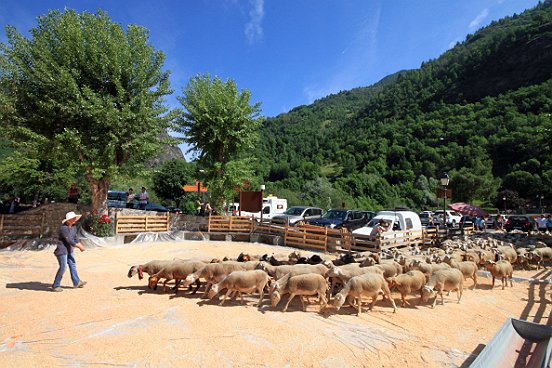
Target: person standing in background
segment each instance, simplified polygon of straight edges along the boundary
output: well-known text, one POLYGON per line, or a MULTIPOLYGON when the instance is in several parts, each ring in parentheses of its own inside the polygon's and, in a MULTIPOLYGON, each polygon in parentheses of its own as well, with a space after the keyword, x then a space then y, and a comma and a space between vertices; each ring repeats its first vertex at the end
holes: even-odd
POLYGON ((68 202, 77 204, 80 197, 80 192, 78 188, 76 183, 72 183, 69 189, 68 190, 68 202))
POLYGON ((143 187, 141 188, 141 192, 139 195, 139 209, 141 210, 145 210, 149 200, 149 197, 145 187, 143 187))
POLYGON ((133 192, 133 188, 129 188, 128 192, 126 194, 126 208, 130 208, 130 209, 134 208, 135 193, 133 192))

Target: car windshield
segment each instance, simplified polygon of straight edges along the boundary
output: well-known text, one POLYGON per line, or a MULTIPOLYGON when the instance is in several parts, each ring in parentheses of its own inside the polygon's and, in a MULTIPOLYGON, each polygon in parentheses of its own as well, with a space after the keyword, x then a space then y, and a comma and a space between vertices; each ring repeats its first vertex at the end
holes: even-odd
POLYGON ((304 210, 304 208, 300 207, 292 207, 290 208, 284 212, 284 214, 291 215, 297 215, 297 216, 301 215, 304 210))
POLYGON ((347 215, 347 211, 343 210, 329 210, 329 211, 325 213, 322 217, 322 218, 329 219, 341 220, 345 220, 347 215))
POLYGON ((420 219, 424 219, 429 218, 429 214, 425 213, 421 213, 423 214, 419 214, 420 219))

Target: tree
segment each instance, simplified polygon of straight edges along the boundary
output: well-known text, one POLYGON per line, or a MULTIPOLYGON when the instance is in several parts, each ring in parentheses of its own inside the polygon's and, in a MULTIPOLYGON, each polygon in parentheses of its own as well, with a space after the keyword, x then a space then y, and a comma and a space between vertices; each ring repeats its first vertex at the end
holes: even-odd
MULTIPOLYGON (((166 201, 175 201, 177 207, 181 207, 181 203, 186 197, 186 192, 182 189, 183 185, 194 183, 194 175, 196 171, 194 164, 190 164, 182 159, 172 159, 172 160, 165 162, 157 172, 153 178, 153 189, 158 196, 166 201)), ((197 199, 197 193, 193 193, 194 201, 193 205, 197 199)))
POLYGON ((31 39, 26 39, 12 27, 6 28, 7 44, 0 44, 1 87, 9 86, 16 117, 8 122, 13 140, 19 142, 20 132, 28 132, 38 138, 32 142, 40 147, 33 150, 41 154, 37 159, 48 162, 50 156, 45 151, 65 163, 67 169, 83 173, 89 185, 94 209, 104 209, 109 182, 115 175, 143 171, 143 162, 158 151, 161 144, 168 143, 159 137, 170 127, 176 112, 168 112, 162 97, 171 93, 168 78, 169 73, 161 70, 165 55, 148 43, 148 31, 142 27, 131 25, 124 31, 120 25, 112 22, 105 12, 100 11, 96 14, 67 10, 62 13, 54 10, 38 18, 38 26, 31 30, 31 39))
POLYGON ((185 141, 191 145, 190 152, 196 152, 198 156, 198 167, 204 170, 202 173, 216 207, 220 207, 224 200, 231 197, 234 186, 241 185, 244 179, 250 179, 253 174, 251 158, 246 157, 246 153, 253 149, 258 137, 258 129, 262 123, 263 119, 260 115, 260 103, 250 104, 251 93, 247 90, 238 91, 236 84, 231 79, 224 82, 217 77, 213 79, 207 74, 193 77, 183 91, 183 96, 178 99, 185 109, 178 121, 179 129, 185 136, 185 141))

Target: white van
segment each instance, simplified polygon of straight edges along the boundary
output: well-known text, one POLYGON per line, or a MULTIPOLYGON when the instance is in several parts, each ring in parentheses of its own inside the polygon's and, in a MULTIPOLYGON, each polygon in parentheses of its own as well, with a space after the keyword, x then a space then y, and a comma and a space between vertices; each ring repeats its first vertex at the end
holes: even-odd
POLYGON ((389 210, 380 211, 366 225, 353 231, 353 234, 370 235, 374 227, 378 224, 381 219, 393 225, 390 231, 399 231, 422 230, 421 220, 418 214, 416 212, 400 210, 395 211, 389 210))
MULTIPOLYGON (((279 198, 275 196, 269 196, 264 198, 263 199, 263 204, 262 217, 263 221, 271 221, 272 217, 276 215, 283 214, 287 209, 287 199, 279 198)), ((240 211, 242 216, 252 216, 259 221, 261 218, 261 212, 257 212, 253 213, 244 211, 240 211)))

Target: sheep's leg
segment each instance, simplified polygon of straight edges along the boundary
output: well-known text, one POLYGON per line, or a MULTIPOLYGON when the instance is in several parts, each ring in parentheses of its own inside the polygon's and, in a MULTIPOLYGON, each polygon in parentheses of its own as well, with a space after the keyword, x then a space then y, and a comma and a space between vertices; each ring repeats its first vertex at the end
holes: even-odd
POLYGON ((477 269, 472 276, 472 278, 474 282, 473 288, 472 288, 474 291, 477 285, 477 269))
POLYGON ((507 284, 507 281, 506 276, 502 276, 502 290, 506 289, 505 288, 505 284, 507 284))
POLYGON ((386 294, 392 305, 394 310, 393 313, 396 313, 396 305, 392 297, 391 296, 390 292, 386 292, 386 294))
MULTIPOLYGON (((196 293, 199 289, 201 285, 201 283, 199 279, 198 278, 195 282, 196 286, 195 291, 194 289, 192 293, 191 293, 192 295, 196 293)), ((190 291, 192 288, 191 283, 189 286, 190 291)))
POLYGON ((257 305, 259 307, 261 306, 264 296, 264 289, 265 285, 263 285, 258 288, 259 295, 260 293, 259 301, 257 305))
POLYGON ((304 299, 306 298, 306 296, 300 295, 300 300, 302 305, 302 309, 304 313, 306 311, 306 307, 304 299))
POLYGON ((243 296, 241 291, 238 291, 238 296, 239 294, 241 304, 244 304, 244 301, 243 296))
POLYGON ((495 284, 495 277, 493 274, 492 279, 492 285, 491 289, 493 289, 495 284))
POLYGON ((361 297, 360 295, 357 299, 356 297, 357 301, 357 316, 360 316, 361 310, 361 297))
POLYGON ((175 293, 178 293, 180 282, 181 284, 181 279, 176 279, 175 286, 173 287, 173 291, 175 291, 175 293))
POLYGON ((320 292, 318 293, 319 299, 319 303, 321 306, 321 308, 325 308, 327 305, 327 300, 325 294, 325 292, 320 292))
POLYGON ((289 305, 291 301, 296 295, 297 294, 291 293, 287 302, 283 310, 283 312, 286 312, 289 305))
POLYGON ((166 279, 163 284, 163 291, 165 292, 167 291, 167 287, 166 285, 169 280, 170 279, 166 279))
POLYGON ((512 274, 510 274, 509 277, 510 282, 510 286, 513 287, 512 276, 512 274))
POLYGON ((463 288, 460 286, 457 290, 458 301, 457 302, 459 305, 463 292, 463 288))
POLYGON ((207 281, 206 289, 202 297, 203 298, 207 298, 208 294, 208 293, 210 290, 212 286, 212 283, 208 282, 207 281))
POLYGON ((229 295, 232 294, 233 291, 229 289, 228 289, 224 296, 223 297, 222 301, 218 304, 222 306, 229 295))
POLYGON ((405 307, 405 305, 410 305, 410 303, 408 303, 405 297, 406 297, 406 293, 401 293, 402 304, 401 307, 405 307))

